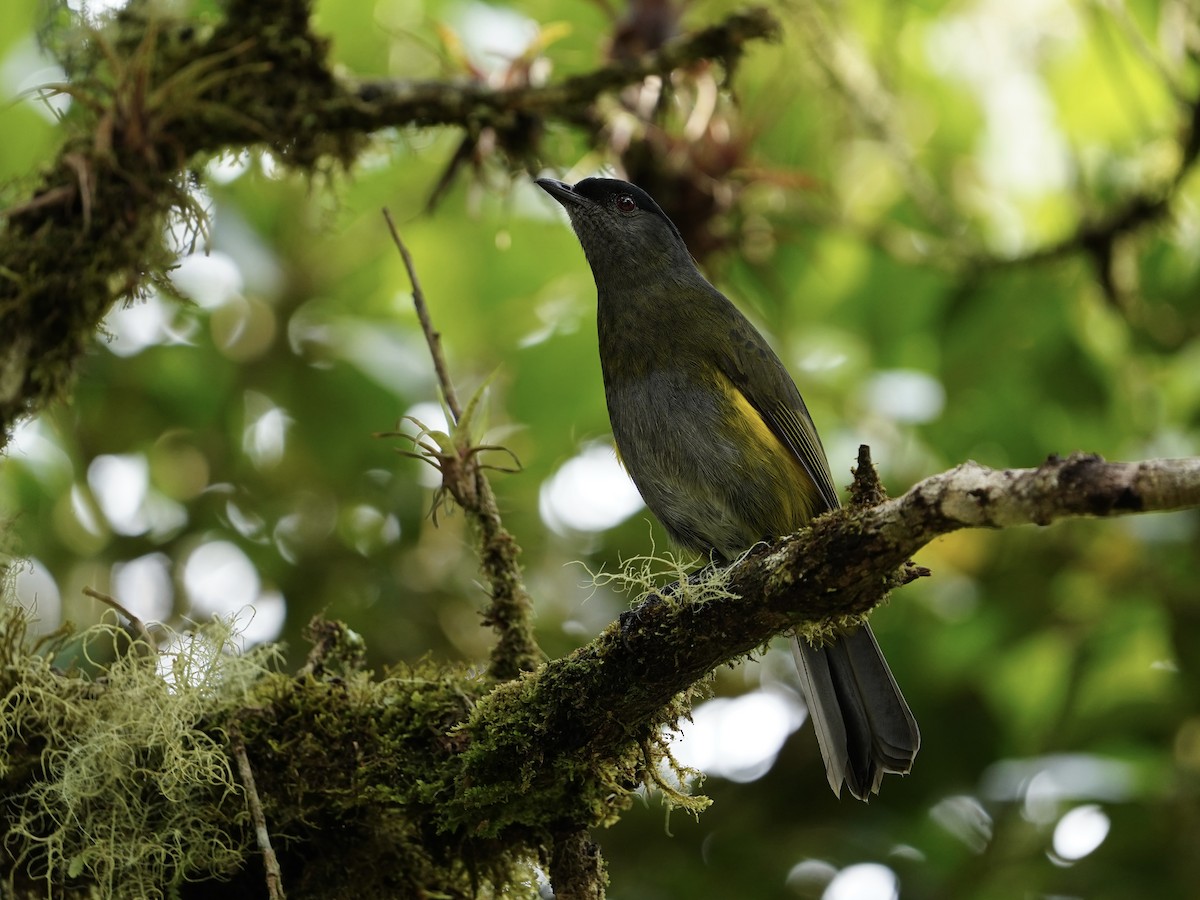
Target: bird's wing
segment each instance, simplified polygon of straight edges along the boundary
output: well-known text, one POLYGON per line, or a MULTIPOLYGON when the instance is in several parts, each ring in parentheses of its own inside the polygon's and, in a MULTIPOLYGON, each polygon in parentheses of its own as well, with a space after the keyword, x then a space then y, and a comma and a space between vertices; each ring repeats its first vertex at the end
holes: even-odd
POLYGON ((803 400, 790 375, 780 360, 749 322, 743 320, 734 324, 728 345, 738 350, 736 354, 724 353, 722 363, 725 374, 759 414, 770 429, 793 453, 816 486, 827 509, 836 509, 840 505, 822 444, 803 400))
POLYGON ((784 372, 794 392, 790 403, 777 403, 772 406, 764 406, 761 411, 771 428, 780 436, 799 459, 817 487, 828 509, 838 509, 840 503, 822 444, 804 402, 786 372, 784 372))

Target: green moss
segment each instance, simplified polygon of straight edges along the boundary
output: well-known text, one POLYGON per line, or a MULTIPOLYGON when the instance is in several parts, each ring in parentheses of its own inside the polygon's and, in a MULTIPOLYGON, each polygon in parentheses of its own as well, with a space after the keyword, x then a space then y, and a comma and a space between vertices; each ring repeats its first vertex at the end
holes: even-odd
MULTIPOLYGON (((572 699, 602 695, 606 682, 603 653, 588 647, 496 688, 474 706, 469 719, 456 731, 465 741, 455 793, 439 816, 439 828, 451 833, 465 828, 482 837, 500 837, 515 828, 530 830, 540 845, 561 828, 590 828, 613 825, 642 791, 660 789, 666 804, 696 813, 710 805, 707 798, 689 795, 663 776, 671 771, 680 786, 700 776, 682 767, 672 757, 663 732, 689 713, 695 694, 706 689, 704 685, 680 693, 648 720, 634 725, 612 721, 603 710, 584 710, 571 706, 572 699), (566 720, 590 722, 585 739, 563 724, 566 720)), ((593 574, 596 584, 613 585, 633 595, 635 604, 654 593, 673 605, 696 604, 731 598, 725 569, 709 569, 692 578, 687 577, 695 561, 667 554, 630 559, 619 572, 593 574), (668 592, 660 586, 668 578, 676 581, 668 592)), ((613 625, 600 640, 619 640, 619 625, 613 625)))
POLYGON ((257 854, 227 737, 236 731, 245 744, 270 832, 292 897, 490 896, 537 896, 530 863, 541 853, 535 829, 509 828, 501 839, 478 828, 439 829, 439 813, 454 794, 464 740, 460 725, 493 684, 458 667, 440 668, 429 663, 395 670, 378 679, 339 660, 339 674, 327 680, 279 673, 272 648, 233 653, 228 627, 216 622, 172 639, 170 652, 154 655, 110 622, 30 644, 26 612, 8 601, 0 614, 0 790, 10 890, 21 896, 82 896, 93 890, 107 897, 159 897, 187 893, 191 882, 260 876, 246 862, 257 854), (93 660, 92 675, 55 668, 54 661, 69 654, 93 660))
POLYGON ((602 710, 589 711, 605 737, 563 727, 564 718, 580 712, 571 704, 603 680, 604 656, 589 648, 501 684, 461 667, 424 663, 396 668, 378 677, 363 669, 362 639, 338 623, 316 622, 308 629, 315 646, 299 676, 281 673, 270 647, 238 655, 227 626, 215 621, 190 634, 170 636, 167 653, 153 651, 110 622, 73 634, 68 628, 31 645, 25 611, 7 601, 0 618, 0 801, 10 865, 5 877, 14 895, 146 897, 204 894, 211 879, 257 880, 256 847, 230 746, 233 734, 244 744, 289 896, 323 898, 537 896, 531 862, 545 864, 561 833, 614 823, 644 789, 661 789, 669 804, 697 813, 709 802, 675 787, 697 777, 673 761, 662 732, 690 710, 692 692, 681 693, 651 720, 634 726, 608 720, 602 710), (64 672, 54 662, 69 658, 86 661, 64 672))
POLYGON ((298 0, 269 4, 229 1, 222 12, 197 20, 178 17, 165 2, 133 0, 119 12, 88 22, 69 17, 62 5, 44 35, 69 74, 70 82, 56 86, 74 100, 60 127, 64 138, 58 155, 42 172, 28 200, 10 205, 0 222, 0 333, 7 337, 0 351, 0 447, 16 420, 64 394, 100 320, 114 302, 134 300, 152 285, 169 288, 165 275, 176 261, 176 249, 163 241, 168 230, 186 246, 204 233, 204 214, 192 194, 195 167, 228 146, 263 145, 283 162, 308 175, 351 164, 368 139, 347 129, 328 129, 312 111, 346 102, 347 94, 326 66, 327 43, 309 31, 309 3, 298 0))
MULTIPOLYGON (((244 744, 289 896, 327 898, 537 896, 530 863, 546 863, 560 835, 614 823, 644 790, 660 789, 668 804, 697 814, 709 802, 678 787, 698 776, 674 762, 662 733, 689 712, 695 690, 684 691, 634 724, 580 704, 607 682, 605 646, 620 639, 618 627, 570 656, 500 684, 462 667, 425 663, 397 668, 378 677, 363 669, 362 639, 338 623, 313 623, 310 660, 295 677, 278 671, 273 649, 234 653, 229 628, 218 621, 169 640, 167 652, 153 651, 110 622, 73 634, 67 629, 31 645, 25 612, 8 601, 0 615, 0 791, 10 887, 17 896, 84 896, 90 889, 112 897, 155 897, 211 890, 211 879, 257 880, 257 850, 230 747, 233 734, 244 744), (62 671, 54 662, 82 658, 81 668, 62 671)), ((671 603, 699 602, 727 588, 720 575, 679 587, 671 603)))
MULTIPOLYGON (((108 896, 156 897, 183 879, 227 875, 241 865, 245 850, 242 829, 236 827, 242 804, 219 730, 207 732, 200 725, 243 702, 249 686, 265 675, 273 659, 268 649, 239 655, 228 652, 229 629, 216 624, 180 641, 177 650, 160 661, 167 669, 160 674, 153 657, 125 652, 103 668, 103 682, 61 672, 52 666, 56 640, 38 652, 25 651, 27 621, 21 608, 7 604, 0 619, 0 667, 4 673, 0 703, 0 779, 5 789, 6 848, 24 877, 43 880, 48 895, 65 882, 85 878, 108 896)), ((129 640, 121 629, 105 622, 76 637, 86 658, 111 655, 129 640)))
POLYGON ((434 887, 452 897, 473 897, 481 886, 511 886, 519 897, 522 882, 533 884, 528 861, 536 855, 536 848, 518 841, 483 841, 467 831, 440 834, 432 821, 451 793, 460 743, 454 730, 489 684, 458 668, 444 669, 428 664, 401 668, 378 680, 363 671, 322 683, 306 677, 297 690, 284 678, 264 682, 259 692, 260 712, 242 722, 248 744, 261 748, 253 761, 268 820, 280 834, 321 834, 321 848, 287 884, 311 892, 344 882, 346 870, 356 874, 345 896, 418 896, 434 887))

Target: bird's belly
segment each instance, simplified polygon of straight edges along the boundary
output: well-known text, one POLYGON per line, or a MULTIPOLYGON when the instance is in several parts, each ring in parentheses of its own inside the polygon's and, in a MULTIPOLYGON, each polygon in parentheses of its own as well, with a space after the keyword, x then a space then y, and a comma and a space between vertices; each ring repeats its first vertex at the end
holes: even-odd
POLYGON ((684 547, 730 559, 760 539, 782 535, 802 525, 812 514, 812 485, 800 464, 739 394, 731 393, 718 384, 700 384, 666 373, 652 373, 644 377, 605 386, 615 441, 624 463, 648 506, 675 540, 684 547))

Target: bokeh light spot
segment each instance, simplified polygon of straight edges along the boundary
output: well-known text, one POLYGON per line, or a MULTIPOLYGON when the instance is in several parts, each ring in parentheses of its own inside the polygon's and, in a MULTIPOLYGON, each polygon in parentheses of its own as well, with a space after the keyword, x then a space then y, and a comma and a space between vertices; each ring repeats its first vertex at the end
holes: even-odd
POLYGON ((895 900, 899 897, 898 880, 894 872, 886 866, 876 863, 861 863, 849 866, 839 872, 830 883, 822 895, 822 900, 895 900))
POLYGON ((561 466, 542 486, 539 499, 539 508, 543 521, 558 534, 569 535, 573 532, 590 533, 604 531, 624 521, 644 506, 640 495, 618 460, 611 446, 604 444, 591 444, 561 466))
POLYGON ((114 596, 125 608, 144 621, 162 621, 169 617, 173 609, 174 589, 171 574, 171 560, 163 553, 152 553, 113 566, 112 579, 114 596))
POLYGON ((287 430, 293 420, 268 397, 255 391, 246 391, 245 396, 245 416, 246 424, 243 434, 243 450, 258 469, 272 468, 281 461, 285 450, 287 430))
POLYGON ((916 424, 932 421, 939 417, 945 405, 945 390, 941 383, 927 373, 915 370, 889 370, 876 373, 866 385, 865 394, 867 405, 877 414, 897 422, 916 424))
POLYGON ((1054 853, 1061 861, 1074 862, 1092 853, 1101 845, 1108 835, 1111 823, 1109 818, 1096 803, 1075 807, 1060 818, 1054 830, 1052 843, 1054 853))
POLYGON ((692 721, 681 726, 679 745, 673 754, 680 763, 708 774, 739 782, 752 782, 768 772, 788 736, 799 728, 807 715, 803 705, 791 692, 759 690, 734 698, 717 698, 701 704, 692 711, 692 721))
POLYGON ((210 253, 193 253, 182 258, 177 267, 170 272, 170 279, 177 289, 199 306, 205 309, 217 308, 240 295, 243 289, 243 278, 234 260, 226 254, 214 251, 210 253))
POLYGON ((93 495, 113 531, 126 536, 142 534, 148 530, 149 523, 143 509, 149 487, 149 463, 142 454, 102 455, 95 458, 88 467, 87 479, 93 495))
POLYGON ((966 795, 954 795, 939 801, 930 811, 931 818, 951 834, 960 840, 974 852, 979 853, 985 850, 993 835, 993 820, 977 798, 966 795))
POLYGON ((827 886, 836 876, 838 871, 835 866, 824 860, 818 859, 806 859, 794 865, 789 871, 784 881, 791 891, 804 897, 819 897, 827 886))
POLYGON ((254 565, 242 550, 229 541, 211 541, 200 546, 188 556, 183 569, 183 583, 191 604, 191 614, 197 617, 232 616, 256 600, 260 591, 260 577, 254 565))

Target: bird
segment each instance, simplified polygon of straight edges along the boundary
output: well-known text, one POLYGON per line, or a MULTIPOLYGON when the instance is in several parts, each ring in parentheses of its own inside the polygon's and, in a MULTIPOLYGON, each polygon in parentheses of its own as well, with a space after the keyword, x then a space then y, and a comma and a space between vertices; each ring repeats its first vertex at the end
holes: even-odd
MULTIPOLYGON (((599 351, 608 413, 618 456, 647 505, 676 544, 725 565, 756 543, 795 532, 816 516, 840 505, 821 440, 795 382, 761 333, 698 269, 677 227, 647 192, 619 178, 588 177, 573 185, 546 177, 535 182, 564 208, 590 266, 596 286, 599 351)), ((820 647, 793 633, 790 644, 831 789, 839 798, 844 784, 852 796, 865 801, 878 792, 884 773, 908 774, 921 743, 918 726, 868 624, 864 623, 838 632, 820 647)))

